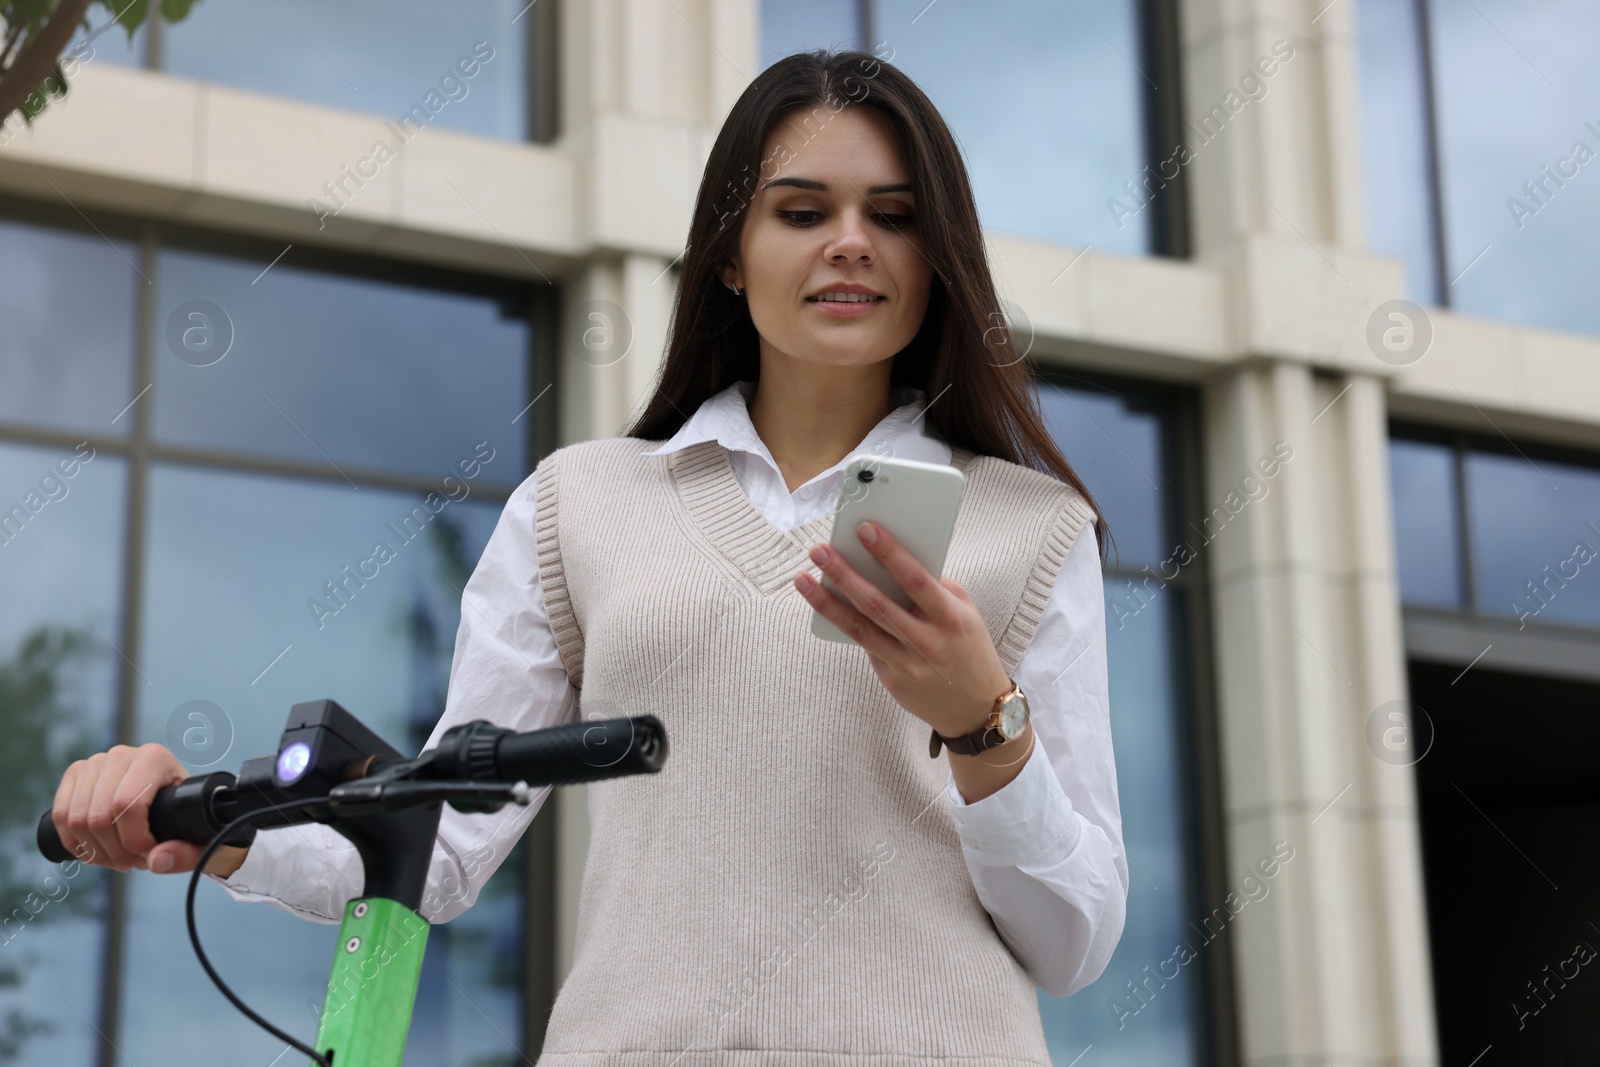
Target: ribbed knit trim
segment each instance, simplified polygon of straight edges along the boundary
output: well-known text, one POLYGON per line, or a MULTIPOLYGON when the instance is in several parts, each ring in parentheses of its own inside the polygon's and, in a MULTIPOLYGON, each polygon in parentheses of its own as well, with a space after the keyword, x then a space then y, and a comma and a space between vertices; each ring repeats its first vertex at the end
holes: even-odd
POLYGON ((557 449, 537 465, 535 529, 540 591, 559 653, 572 685, 581 689, 583 678, 583 637, 572 606, 559 543, 558 512, 557 508, 561 450, 557 449))
MULTIPOLYGON (((715 441, 707 441, 669 455, 678 492, 694 521, 710 542, 733 561, 759 591, 767 596, 786 586, 799 571, 809 566, 809 546, 829 538, 835 513, 829 512, 784 532, 770 522, 739 485, 726 449, 715 441)), ((972 451, 952 448, 952 465, 961 470, 973 456, 972 451)))
MULTIPOLYGON (((733 471, 726 449, 716 441, 705 441, 666 456, 680 496, 691 518, 713 545, 723 552, 764 596, 784 588, 797 572, 809 566, 809 546, 829 536, 833 518, 832 511, 786 531, 771 524, 744 492, 733 471)), ((539 463, 535 514, 537 551, 541 592, 561 659, 573 686, 582 689, 584 639, 573 610, 561 556, 557 505, 560 479, 559 449, 539 463)), ((1080 496, 1072 493, 1045 540, 1016 611, 996 647, 1007 673, 1014 673, 1036 631, 1061 566, 1080 529, 1095 516, 1080 496)), ((951 465, 966 473, 973 460, 985 458, 963 447, 951 447, 951 465)))
POLYGON ((1033 639, 1052 594, 1060 570, 1079 533, 1097 517, 1081 494, 1070 490, 1040 548, 1036 562, 1028 577, 1015 612, 996 646, 1007 674, 1014 674, 1033 639))
POLYGON ((786 531, 771 524, 739 485, 726 449, 718 441, 706 441, 667 456, 678 493, 696 526, 713 546, 726 555, 764 596, 778 591, 809 564, 808 549, 812 544, 829 538, 833 516, 827 513, 786 531))

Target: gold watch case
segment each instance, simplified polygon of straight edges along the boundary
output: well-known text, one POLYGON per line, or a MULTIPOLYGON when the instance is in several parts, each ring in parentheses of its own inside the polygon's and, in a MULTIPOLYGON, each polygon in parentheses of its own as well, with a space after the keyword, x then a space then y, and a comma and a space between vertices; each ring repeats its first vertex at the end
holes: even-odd
POLYGON ((991 728, 997 728, 1008 742, 1021 736, 1025 730, 1030 716, 1030 707, 1026 696, 1018 685, 1013 680, 1013 688, 999 700, 990 721, 991 728))
POLYGON ((1029 703, 1020 686, 1011 678, 1011 689, 997 697, 989 717, 982 726, 961 738, 946 739, 935 730, 930 735, 930 757, 937 757, 941 747, 949 747, 953 752, 974 755, 1019 738, 1026 730, 1030 715, 1029 703), (999 740, 992 739, 995 734, 999 735, 999 740))

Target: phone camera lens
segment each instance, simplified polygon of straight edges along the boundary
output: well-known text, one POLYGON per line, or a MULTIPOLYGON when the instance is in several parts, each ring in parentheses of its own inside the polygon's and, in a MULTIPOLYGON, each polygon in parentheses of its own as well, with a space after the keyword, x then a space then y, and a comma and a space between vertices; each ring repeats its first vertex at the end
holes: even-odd
POLYGON ((875 477, 874 472, 870 469, 864 469, 858 472, 858 480, 864 483, 872 481, 875 477))

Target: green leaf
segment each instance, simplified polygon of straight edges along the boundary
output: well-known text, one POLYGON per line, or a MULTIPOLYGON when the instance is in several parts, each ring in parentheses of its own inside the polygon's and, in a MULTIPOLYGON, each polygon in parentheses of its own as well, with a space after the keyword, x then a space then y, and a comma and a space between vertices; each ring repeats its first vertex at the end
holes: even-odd
MULTIPOLYGON (((101 21, 99 26, 90 27, 91 32, 97 30, 113 21, 122 25, 129 41, 131 43, 138 28, 148 18, 150 7, 149 0, 95 0, 95 4, 106 9, 109 17, 101 21)), ((86 27, 89 22, 86 16, 86 27)))

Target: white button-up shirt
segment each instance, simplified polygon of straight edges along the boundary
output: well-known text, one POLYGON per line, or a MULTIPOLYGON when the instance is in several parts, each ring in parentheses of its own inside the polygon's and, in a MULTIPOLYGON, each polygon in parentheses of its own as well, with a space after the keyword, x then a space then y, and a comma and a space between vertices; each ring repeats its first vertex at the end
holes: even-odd
MULTIPOLYGON (((1035 636, 1013 677, 1028 694, 1036 745, 1015 779, 990 796, 968 805, 950 776, 946 794, 975 891, 1007 946, 1044 991, 1062 997, 1093 982, 1107 965, 1123 928, 1129 877, 1123 843, 1108 711, 1104 605, 1099 556, 1092 529, 1085 528, 1066 558, 1035 636)), ((558 654, 540 591, 533 540, 536 472, 513 492, 465 590, 445 710, 425 747, 431 747, 454 725, 481 718, 520 732, 576 721, 577 699, 558 654)), ((726 448, 739 485, 772 524, 787 530, 833 510, 849 460, 860 452, 948 464, 951 448, 925 426, 922 390, 896 388, 893 409, 853 452, 791 493, 770 453, 753 428, 747 406, 754 383, 740 381, 706 400, 670 440, 646 454, 663 455, 712 439, 726 448)), ((352 846, 326 826, 312 825, 259 831, 244 864, 227 880, 208 874, 238 900, 264 901, 312 921, 337 922, 346 902, 360 894, 363 868, 352 846)), ((550 791, 546 786, 528 807, 468 816, 444 806, 421 913, 436 923, 464 912, 519 838, 550 791)))

